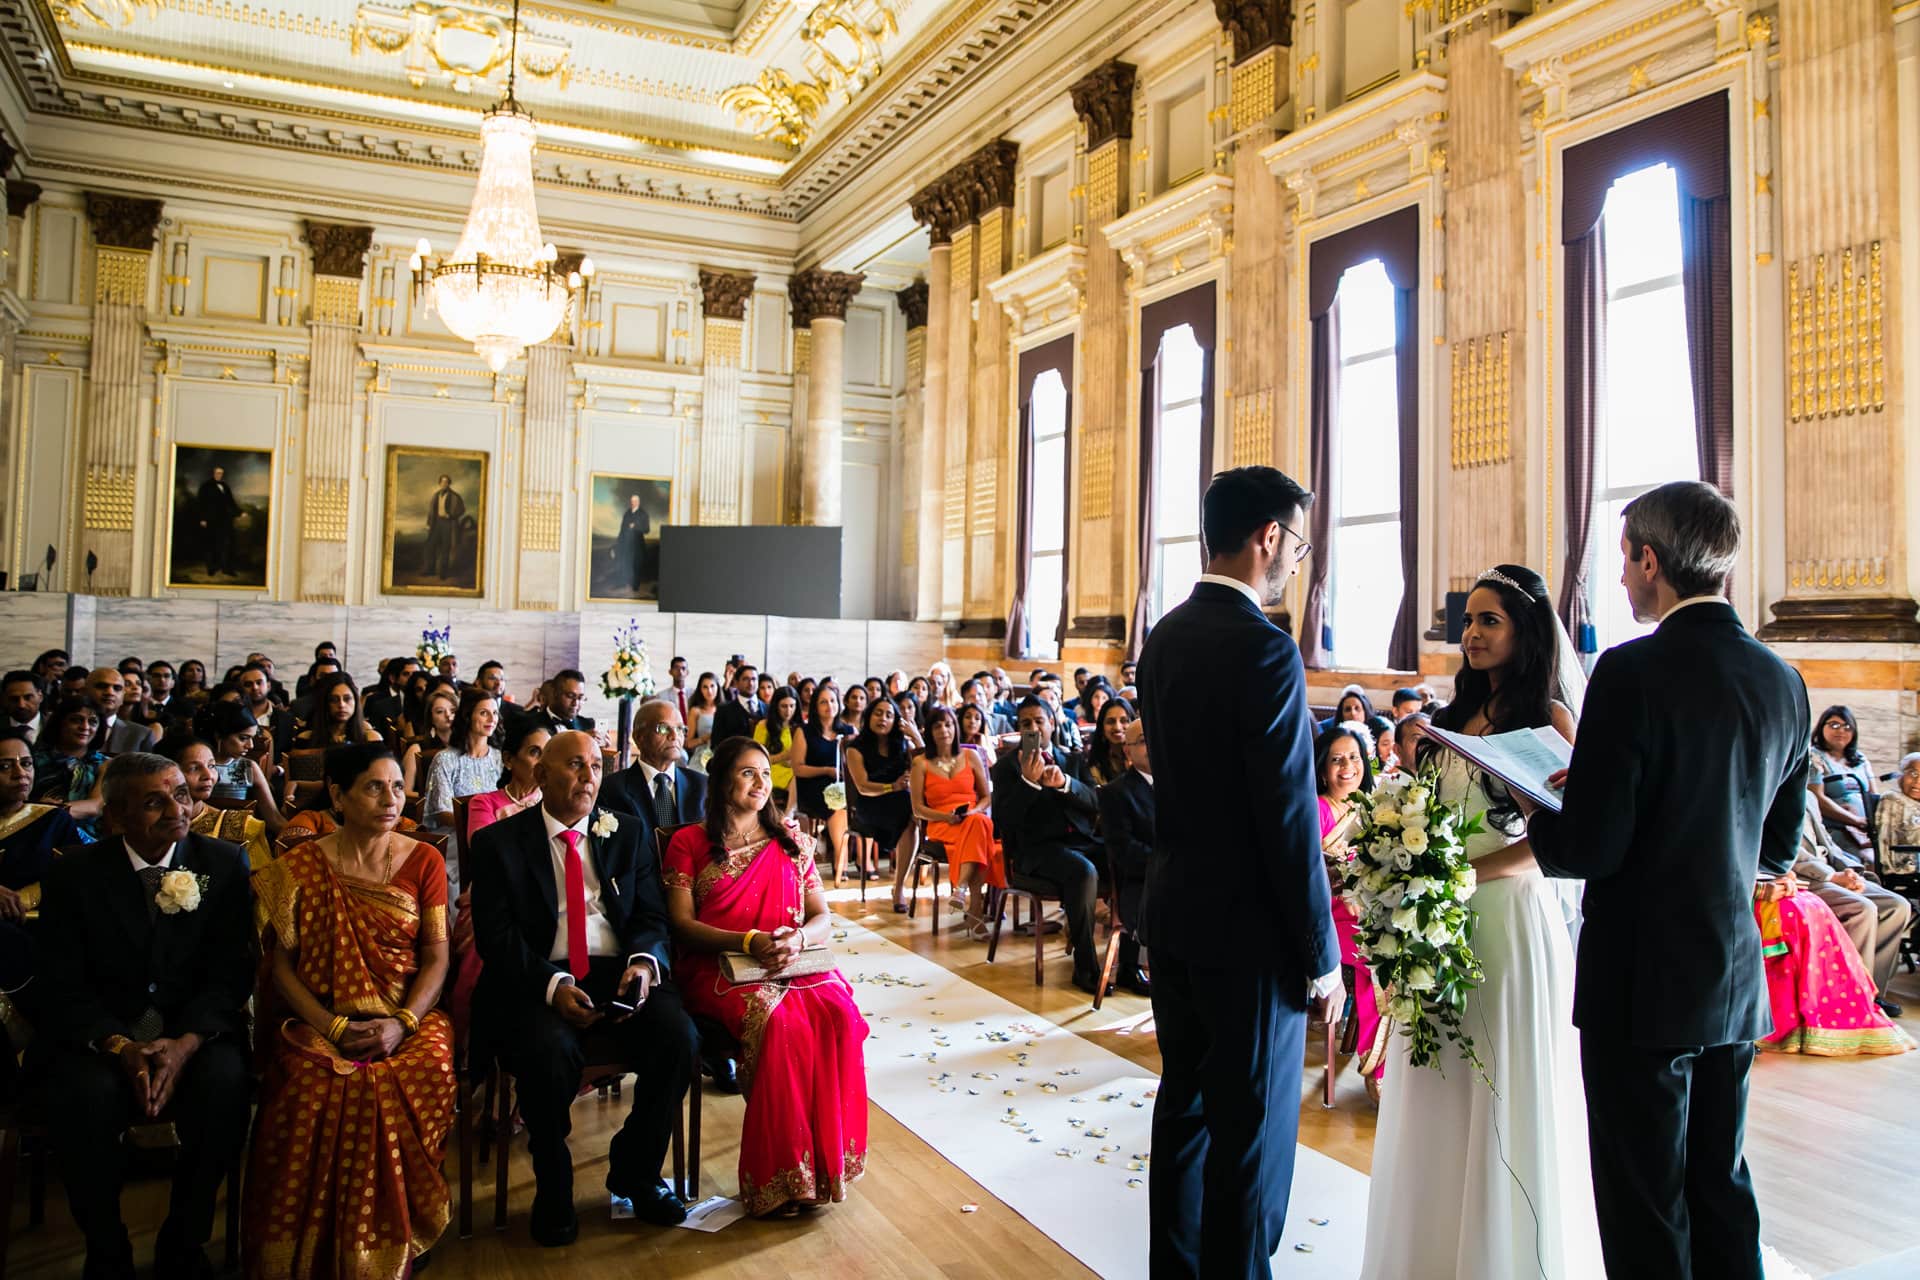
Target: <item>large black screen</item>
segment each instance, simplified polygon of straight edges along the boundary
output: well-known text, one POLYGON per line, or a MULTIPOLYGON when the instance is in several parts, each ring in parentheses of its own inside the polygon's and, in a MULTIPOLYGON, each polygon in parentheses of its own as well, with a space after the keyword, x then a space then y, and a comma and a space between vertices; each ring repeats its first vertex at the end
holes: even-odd
POLYGON ((659 608, 664 612, 747 614, 832 618, 841 617, 841 528, 814 526, 668 526, 662 528, 660 547, 659 608))

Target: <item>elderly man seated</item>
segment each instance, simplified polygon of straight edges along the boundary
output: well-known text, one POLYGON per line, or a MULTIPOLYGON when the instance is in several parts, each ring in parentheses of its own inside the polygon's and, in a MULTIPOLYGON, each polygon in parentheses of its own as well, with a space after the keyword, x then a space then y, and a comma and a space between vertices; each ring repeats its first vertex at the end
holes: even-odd
POLYGON ((1794 873, 1807 889, 1823 900, 1841 922, 1872 978, 1879 1007, 1891 1017, 1901 1016, 1901 1007, 1887 998, 1887 987, 1899 958, 1900 943, 1912 919, 1912 906, 1905 898, 1866 878, 1857 859, 1834 844, 1810 791, 1794 873))

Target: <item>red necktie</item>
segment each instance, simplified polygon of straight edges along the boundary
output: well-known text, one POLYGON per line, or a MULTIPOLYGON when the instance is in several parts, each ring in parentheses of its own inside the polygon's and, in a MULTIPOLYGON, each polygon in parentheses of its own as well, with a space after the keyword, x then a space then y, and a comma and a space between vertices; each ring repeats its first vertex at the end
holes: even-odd
POLYGON ((583 864, 579 849, 580 833, 568 828, 561 833, 567 847, 565 875, 567 904, 567 946, 568 968, 576 982, 584 980, 589 970, 586 918, 587 911, 583 864))
POLYGON ((683 721, 687 714, 686 696, 683 689, 677 692, 679 708, 683 721))

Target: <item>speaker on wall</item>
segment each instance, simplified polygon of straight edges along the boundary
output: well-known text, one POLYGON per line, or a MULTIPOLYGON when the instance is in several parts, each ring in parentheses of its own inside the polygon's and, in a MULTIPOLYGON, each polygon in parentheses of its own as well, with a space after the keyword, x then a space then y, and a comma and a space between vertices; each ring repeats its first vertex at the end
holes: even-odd
POLYGON ((1449 591, 1445 597, 1445 641, 1450 644, 1458 644, 1463 637, 1465 624, 1466 608, 1469 593, 1449 591))

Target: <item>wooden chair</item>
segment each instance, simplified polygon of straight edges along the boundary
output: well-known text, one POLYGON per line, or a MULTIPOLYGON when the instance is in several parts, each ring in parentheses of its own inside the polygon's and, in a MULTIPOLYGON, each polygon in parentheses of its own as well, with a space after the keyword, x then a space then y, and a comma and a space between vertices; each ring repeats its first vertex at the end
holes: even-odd
POLYGON ((1113 982, 1122 938, 1134 936, 1133 930, 1122 917, 1119 904, 1120 899, 1117 876, 1112 873, 1110 857, 1107 883, 1111 891, 1106 895, 1108 907, 1108 938, 1098 986, 1093 998, 1092 1009, 1100 1010, 1106 991, 1113 982))
POLYGON ((1013 908, 1013 927, 1019 929, 1019 904, 1023 901, 1029 904, 1034 944, 1034 973, 1036 986, 1044 986, 1044 940, 1047 932, 1043 906, 1049 901, 1058 901, 1057 893, 1049 884, 1022 875, 1009 868, 1007 889, 993 891, 990 905, 991 931, 988 943, 987 962, 994 963, 1004 921, 1010 904, 1013 908))
POLYGON ((918 837, 915 848, 907 863, 906 880, 909 891, 908 919, 916 919, 920 870, 924 867, 932 871, 934 883, 931 893, 929 929, 938 932, 940 913, 940 882, 945 875, 949 860, 948 852, 943 842, 929 839, 925 822, 920 820, 917 824, 918 837))

